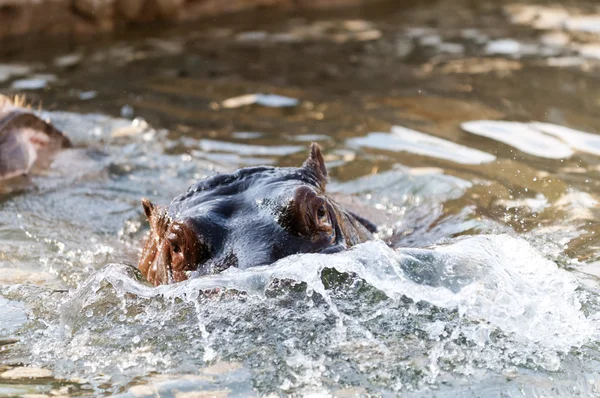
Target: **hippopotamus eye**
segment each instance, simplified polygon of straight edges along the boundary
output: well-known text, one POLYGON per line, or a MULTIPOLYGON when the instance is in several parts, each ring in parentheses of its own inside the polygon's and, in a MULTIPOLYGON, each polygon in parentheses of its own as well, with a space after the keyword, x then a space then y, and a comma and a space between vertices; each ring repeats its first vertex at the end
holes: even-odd
POLYGON ((328 212, 325 204, 323 204, 318 208, 317 213, 317 221, 321 224, 330 224, 329 216, 329 212, 328 212))
POLYGON ((316 220, 317 228, 325 232, 329 233, 333 232, 331 216, 326 204, 322 203, 317 209, 316 214, 316 220))
POLYGON ((177 254, 181 253, 181 248, 179 244, 178 236, 175 234, 170 234, 167 238, 168 241, 170 246, 173 253, 177 254))
POLYGON ((324 218, 327 214, 327 212, 325 206, 326 205, 321 205, 323 206, 320 206, 317 212, 317 215, 319 219, 320 219, 324 218))

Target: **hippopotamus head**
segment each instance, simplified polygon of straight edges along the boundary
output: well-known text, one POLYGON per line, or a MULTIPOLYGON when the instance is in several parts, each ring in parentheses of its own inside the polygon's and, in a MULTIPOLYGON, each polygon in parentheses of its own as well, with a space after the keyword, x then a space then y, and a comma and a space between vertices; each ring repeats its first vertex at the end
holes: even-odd
POLYGON ((37 116, 17 101, 13 101, 0 94, 0 180, 28 174, 33 167, 43 167, 47 165, 57 150, 70 146, 70 140, 52 125, 37 116))
POLYGON ((196 183, 184 194, 175 198, 168 207, 156 206, 146 199, 141 202, 151 227, 138 267, 150 282, 156 285, 182 281, 193 275, 215 274, 231 267, 243 269, 255 266, 270 264, 281 258, 298 253, 333 253, 370 239, 375 229, 374 225, 344 209, 326 194, 325 189, 328 177, 323 157, 318 144, 312 144, 310 156, 300 168, 254 167, 240 169, 230 174, 218 174, 196 183))

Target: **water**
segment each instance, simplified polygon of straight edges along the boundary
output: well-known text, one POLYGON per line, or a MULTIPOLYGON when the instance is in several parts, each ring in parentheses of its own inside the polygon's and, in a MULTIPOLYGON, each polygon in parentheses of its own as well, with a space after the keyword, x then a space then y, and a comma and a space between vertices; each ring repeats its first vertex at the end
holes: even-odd
POLYGON ((599 331, 599 241, 600 189, 597 102, 600 37, 593 24, 599 16, 593 2, 574 1, 569 4, 445 1, 353 13, 289 16, 265 14, 155 31, 140 31, 94 43, 10 41, 0 45, 0 92, 8 94, 27 89, 27 98, 72 139, 74 148, 60 152, 50 168, 0 190, 0 395, 44 394, 150 396, 182 396, 195 390, 218 396, 278 395, 317 396, 591 396, 600 394, 599 331), (148 287, 134 269, 146 228, 139 200, 144 196, 164 205, 198 178, 248 165, 265 164, 289 166, 302 164, 311 140, 320 141, 331 174, 331 194, 380 225, 379 239, 335 255, 294 255, 268 267, 223 273, 170 286, 148 287))

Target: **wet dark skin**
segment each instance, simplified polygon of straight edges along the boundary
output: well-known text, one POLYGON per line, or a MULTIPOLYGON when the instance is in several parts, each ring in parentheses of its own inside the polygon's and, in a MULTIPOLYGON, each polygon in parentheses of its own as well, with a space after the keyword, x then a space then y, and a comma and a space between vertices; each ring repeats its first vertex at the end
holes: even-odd
POLYGON ((169 206, 158 206, 145 199, 141 202, 151 227, 138 267, 150 283, 157 285, 180 282, 191 277, 219 273, 231 267, 243 269, 272 263, 287 256, 300 253, 334 253, 371 239, 376 228, 373 224, 343 208, 325 193, 328 176, 319 145, 312 143, 308 158, 301 167, 293 168, 259 167, 244 168, 229 174, 218 174, 196 183, 190 187, 186 193, 176 197, 169 206))
POLYGON ((69 147, 71 143, 62 133, 49 123, 43 120, 21 104, 4 96, 0 95, 0 181, 29 174, 35 168, 43 168, 49 164, 54 154, 62 148, 69 147))

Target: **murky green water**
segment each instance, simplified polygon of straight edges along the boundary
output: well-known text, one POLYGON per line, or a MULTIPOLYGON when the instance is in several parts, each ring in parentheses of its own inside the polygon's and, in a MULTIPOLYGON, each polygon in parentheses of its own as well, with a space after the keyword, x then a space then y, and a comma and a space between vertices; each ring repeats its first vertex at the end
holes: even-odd
POLYGON ((251 15, 169 29, 142 31, 96 43, 10 42, 0 44, 0 93, 23 93, 75 142, 75 147, 59 154, 50 169, 0 189, 0 395, 46 394, 152 396, 183 396, 194 391, 219 396, 277 395, 320 396, 591 396, 600 394, 599 309, 600 118, 600 12, 592 1, 555 2, 434 1, 419 5, 391 6, 365 14, 352 13, 311 16, 251 15), (380 237, 396 250, 374 241, 336 255, 303 255, 285 259, 272 266, 193 280, 176 285, 150 289, 133 270, 146 229, 139 199, 144 196, 165 204, 194 181, 213 173, 255 164, 300 165, 311 140, 323 145, 332 179, 330 190, 380 225, 380 237))

